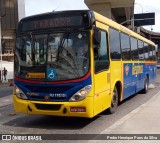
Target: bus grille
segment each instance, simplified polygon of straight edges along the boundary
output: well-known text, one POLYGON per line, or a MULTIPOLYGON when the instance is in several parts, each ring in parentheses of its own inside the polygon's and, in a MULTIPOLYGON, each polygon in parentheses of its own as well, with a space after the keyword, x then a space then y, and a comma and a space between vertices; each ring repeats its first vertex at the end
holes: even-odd
POLYGON ((59 104, 54 105, 52 104, 38 104, 36 103, 35 105, 37 109, 42 110, 47 110, 58 111, 61 107, 61 105, 59 104))
POLYGON ((67 91, 73 87, 70 86, 62 86, 64 87, 60 86, 36 86, 26 85, 25 87, 32 92, 41 93, 63 93, 67 91))
MULTIPOLYGON (((49 101, 59 101, 67 99, 65 98, 67 97, 60 97, 62 98, 55 97, 51 97, 50 96, 49 101)), ((43 100, 41 101, 45 100, 43 96, 38 96, 36 97, 32 96, 31 98, 34 100, 43 100)))

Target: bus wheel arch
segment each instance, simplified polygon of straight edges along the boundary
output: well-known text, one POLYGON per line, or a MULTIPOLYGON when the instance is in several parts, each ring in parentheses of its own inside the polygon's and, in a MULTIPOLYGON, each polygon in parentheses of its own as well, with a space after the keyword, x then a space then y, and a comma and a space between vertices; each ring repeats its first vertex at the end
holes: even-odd
POLYGON ((147 73, 146 78, 148 78, 148 83, 149 81, 149 73, 148 75, 147 73))
POLYGON ((119 104, 120 100, 121 93, 122 89, 121 83, 119 80, 115 85, 113 90, 111 102, 111 106, 108 108, 108 112, 111 114, 115 113, 119 104))
POLYGON ((118 105, 120 103, 122 94, 122 83, 119 81, 117 81, 115 85, 116 89, 117 87, 118 95, 118 105))

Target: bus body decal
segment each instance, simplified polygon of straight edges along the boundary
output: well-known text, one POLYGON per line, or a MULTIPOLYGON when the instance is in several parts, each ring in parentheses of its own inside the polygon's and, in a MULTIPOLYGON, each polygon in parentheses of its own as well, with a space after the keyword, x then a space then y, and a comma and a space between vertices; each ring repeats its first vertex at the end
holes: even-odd
POLYGON ((82 88, 88 85, 91 85, 91 76, 90 76, 84 80, 80 82, 73 83, 71 82, 66 85, 67 84, 46 84, 44 83, 40 84, 36 84, 28 83, 18 80, 14 80, 15 85, 21 89, 27 96, 29 100, 45 101, 45 96, 49 96, 50 98, 49 102, 50 101, 68 101, 72 95, 82 88))

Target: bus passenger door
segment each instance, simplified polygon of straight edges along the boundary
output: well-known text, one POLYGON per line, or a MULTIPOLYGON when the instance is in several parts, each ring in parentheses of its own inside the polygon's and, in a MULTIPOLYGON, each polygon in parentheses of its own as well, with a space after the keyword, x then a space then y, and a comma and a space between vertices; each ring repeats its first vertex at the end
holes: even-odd
POLYGON ((99 45, 94 45, 94 87, 95 91, 94 98, 94 115, 95 115, 101 112, 110 106, 109 103, 111 97, 110 96, 110 64, 109 60, 108 43, 108 39, 107 32, 100 30, 101 34, 101 40, 99 45))

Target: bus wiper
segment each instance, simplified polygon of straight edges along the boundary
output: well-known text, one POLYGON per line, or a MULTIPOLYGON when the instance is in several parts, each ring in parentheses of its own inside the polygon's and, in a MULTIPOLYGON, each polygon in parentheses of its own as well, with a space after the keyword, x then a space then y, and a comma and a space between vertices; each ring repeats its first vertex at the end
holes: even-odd
MULTIPOLYGON (((60 52, 61 54, 63 50, 64 48, 67 52, 69 51, 65 48, 64 47, 65 38, 66 39, 68 39, 70 32, 65 32, 63 36, 61 41, 60 42, 59 47, 58 45, 58 50, 57 59, 56 57, 58 63, 58 59, 60 55, 60 52)), ((76 73, 80 78, 80 76, 79 72, 77 68, 77 64, 75 62, 74 58, 72 57, 73 58, 69 57, 73 60, 74 64, 76 73)))
POLYGON ((32 55, 32 61, 35 65, 35 40, 32 34, 32 32, 29 33, 31 40, 31 49, 32 53, 31 51, 32 55))
POLYGON ((62 38, 58 47, 57 62, 58 61, 59 55, 62 51, 65 40, 66 35, 70 35, 69 34, 67 31, 66 34, 65 32, 62 38))

